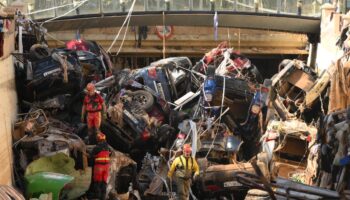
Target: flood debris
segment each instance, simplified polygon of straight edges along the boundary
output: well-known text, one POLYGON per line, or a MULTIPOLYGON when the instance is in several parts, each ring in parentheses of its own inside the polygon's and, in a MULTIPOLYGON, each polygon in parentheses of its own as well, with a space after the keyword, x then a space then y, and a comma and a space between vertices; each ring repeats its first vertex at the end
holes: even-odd
MULTIPOLYGON (((173 57, 162 59, 140 69, 125 69, 111 74, 112 67, 108 56, 99 45, 91 41, 70 41, 64 49, 51 50, 37 44, 17 62, 23 62, 23 68, 17 67, 18 88, 26 92, 18 95, 21 101, 20 110, 27 112, 19 115, 14 132, 15 170, 18 177, 17 185, 30 198, 38 198, 41 194, 50 195, 54 199, 92 198, 93 165, 91 154, 95 146, 84 139, 89 135, 87 125, 80 121, 86 84, 92 84, 106 104, 107 116, 90 136, 94 136, 100 131, 106 135, 107 142, 111 150, 106 199, 172 199, 179 198, 175 177, 167 177, 169 169, 175 159, 183 154, 183 145, 192 150, 188 157, 192 156, 199 165, 199 176, 187 176, 191 186, 189 193, 192 199, 253 199, 258 196, 273 199, 338 199, 348 196, 349 137, 348 130, 349 115, 346 84, 347 80, 346 62, 342 60, 324 72, 318 73, 299 60, 283 60, 276 74, 264 80, 257 68, 248 58, 235 51, 224 42, 207 53, 194 65, 188 57, 173 57), (46 185, 43 180, 51 177, 54 185, 46 185), (333 71, 338 79, 332 76, 333 71)), ((174 170, 182 170, 179 163, 174 170)))

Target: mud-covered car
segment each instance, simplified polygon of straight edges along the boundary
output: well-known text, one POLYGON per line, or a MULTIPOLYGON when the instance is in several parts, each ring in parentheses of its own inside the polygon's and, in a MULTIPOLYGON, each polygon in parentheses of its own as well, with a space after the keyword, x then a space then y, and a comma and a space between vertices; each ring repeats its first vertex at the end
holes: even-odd
POLYGON ((85 41, 86 47, 85 49, 64 48, 48 49, 45 45, 37 44, 33 45, 28 53, 20 54, 14 54, 17 59, 22 64, 17 64, 16 68, 17 88, 22 91, 25 93, 19 94, 20 99, 21 99, 31 102, 38 100, 43 100, 57 95, 68 94, 72 94, 73 95, 79 93, 88 82, 97 82, 111 76, 112 64, 108 55, 95 41, 85 41))
POLYGON ((103 124, 102 129, 106 132, 117 132, 113 135, 120 135, 120 140, 123 141, 130 139, 126 144, 122 145, 128 149, 135 147, 143 149, 149 147, 152 152, 160 147, 165 146, 169 147, 175 138, 174 131, 176 127, 176 117, 183 118, 185 116, 179 116, 177 112, 171 109, 175 106, 171 104, 187 92, 186 88, 189 83, 188 74, 181 67, 187 69, 191 67, 191 63, 189 59, 185 57, 171 58, 158 61, 153 63, 149 66, 132 72, 125 70, 116 77, 117 86, 120 90, 115 95, 108 99, 109 112, 110 120, 103 124))
POLYGON ((17 88, 24 92, 19 94, 20 99, 32 102, 35 100, 43 100, 59 94, 74 94, 80 90, 82 78, 80 64, 77 56, 74 52, 57 49, 47 54, 49 55, 39 58, 41 59, 32 59, 28 57, 24 60, 23 67, 22 69, 19 64, 16 67, 16 76, 17 88))
POLYGON ((280 118, 284 120, 293 118, 298 115, 306 114, 309 118, 316 119, 319 113, 313 111, 317 109, 325 109, 320 107, 323 102, 320 103, 319 99, 325 99, 324 97, 326 92, 325 88, 329 85, 330 75, 325 71, 319 75, 311 68, 307 66, 301 60, 290 60, 286 59, 281 62, 279 66, 279 72, 271 78, 272 84, 272 103, 280 118), (307 111, 311 111, 308 114, 307 111))
POLYGON ((78 39, 80 40, 71 40, 66 43, 66 48, 71 50, 75 50, 77 54, 82 67, 82 71, 84 80, 84 86, 87 83, 92 81, 97 82, 106 78, 112 75, 112 63, 109 56, 105 50, 99 45, 94 41, 89 41, 78 39))
MULTIPOLYGON (((15 169, 18 180, 17 184, 19 185, 21 189, 26 190, 27 197, 36 197, 40 194, 52 192, 54 198, 75 199, 83 195, 89 190, 92 179, 92 167, 88 160, 88 154, 94 146, 86 146, 82 139, 76 134, 77 130, 69 125, 52 118, 48 119, 43 110, 37 110, 27 113, 18 115, 18 120, 15 125, 14 134, 14 150, 15 156, 20 162, 15 162, 15 169), (49 180, 50 184, 45 183, 49 180)), ((110 173, 109 174, 107 191, 111 195, 119 194, 127 192, 128 187, 124 187, 124 183, 135 183, 134 178, 136 175, 136 163, 126 155, 113 149, 112 148, 110 173)))

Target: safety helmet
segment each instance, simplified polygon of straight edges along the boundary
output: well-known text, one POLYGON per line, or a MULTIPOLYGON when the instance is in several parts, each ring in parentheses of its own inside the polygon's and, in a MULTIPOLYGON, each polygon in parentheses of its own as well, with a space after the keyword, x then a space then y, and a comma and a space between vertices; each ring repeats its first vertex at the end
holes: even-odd
POLYGON ((95 91, 95 87, 93 83, 88 83, 86 87, 86 90, 89 92, 94 92, 95 91))
POLYGON ((98 142, 103 141, 107 140, 106 139, 105 133, 104 135, 102 132, 98 132, 98 133, 96 137, 98 142))
POLYGON ((183 149, 183 153, 185 157, 189 157, 192 152, 192 150, 190 144, 184 144, 183 149))

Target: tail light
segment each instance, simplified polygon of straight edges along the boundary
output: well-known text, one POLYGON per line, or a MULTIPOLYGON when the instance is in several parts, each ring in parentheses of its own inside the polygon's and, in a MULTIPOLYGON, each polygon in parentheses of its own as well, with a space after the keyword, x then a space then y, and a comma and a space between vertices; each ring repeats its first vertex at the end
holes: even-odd
POLYGON ((207 184, 206 189, 213 192, 221 190, 221 187, 220 187, 216 185, 208 185, 207 184))
POLYGON ((146 129, 142 132, 141 137, 141 139, 144 141, 146 141, 150 139, 151 135, 146 129))

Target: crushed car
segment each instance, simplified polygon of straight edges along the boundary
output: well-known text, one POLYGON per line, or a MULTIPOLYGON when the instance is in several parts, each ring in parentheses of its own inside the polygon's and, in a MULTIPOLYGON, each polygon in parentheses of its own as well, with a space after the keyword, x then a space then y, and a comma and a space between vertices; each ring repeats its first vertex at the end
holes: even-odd
MULTIPOLYGON (((79 136, 75 134, 76 129, 56 119, 48 119, 43 110, 36 110, 29 113, 20 114, 17 122, 15 126, 14 137, 15 142, 14 145, 15 156, 21 161, 16 163, 15 169, 19 179, 19 185, 21 185, 22 189, 26 188, 26 193, 27 197, 37 197, 41 194, 52 192, 53 199, 63 198, 74 199, 83 196, 89 189, 92 178, 92 172, 87 155, 94 146, 87 146, 79 136), (46 185, 45 180, 51 180, 52 185, 46 185)), ((113 150, 111 157, 110 177, 108 183, 108 194, 113 195, 127 192, 121 185, 122 179, 124 184, 128 175, 128 181, 133 182, 132 177, 136 177, 136 163, 124 154, 113 150)))

